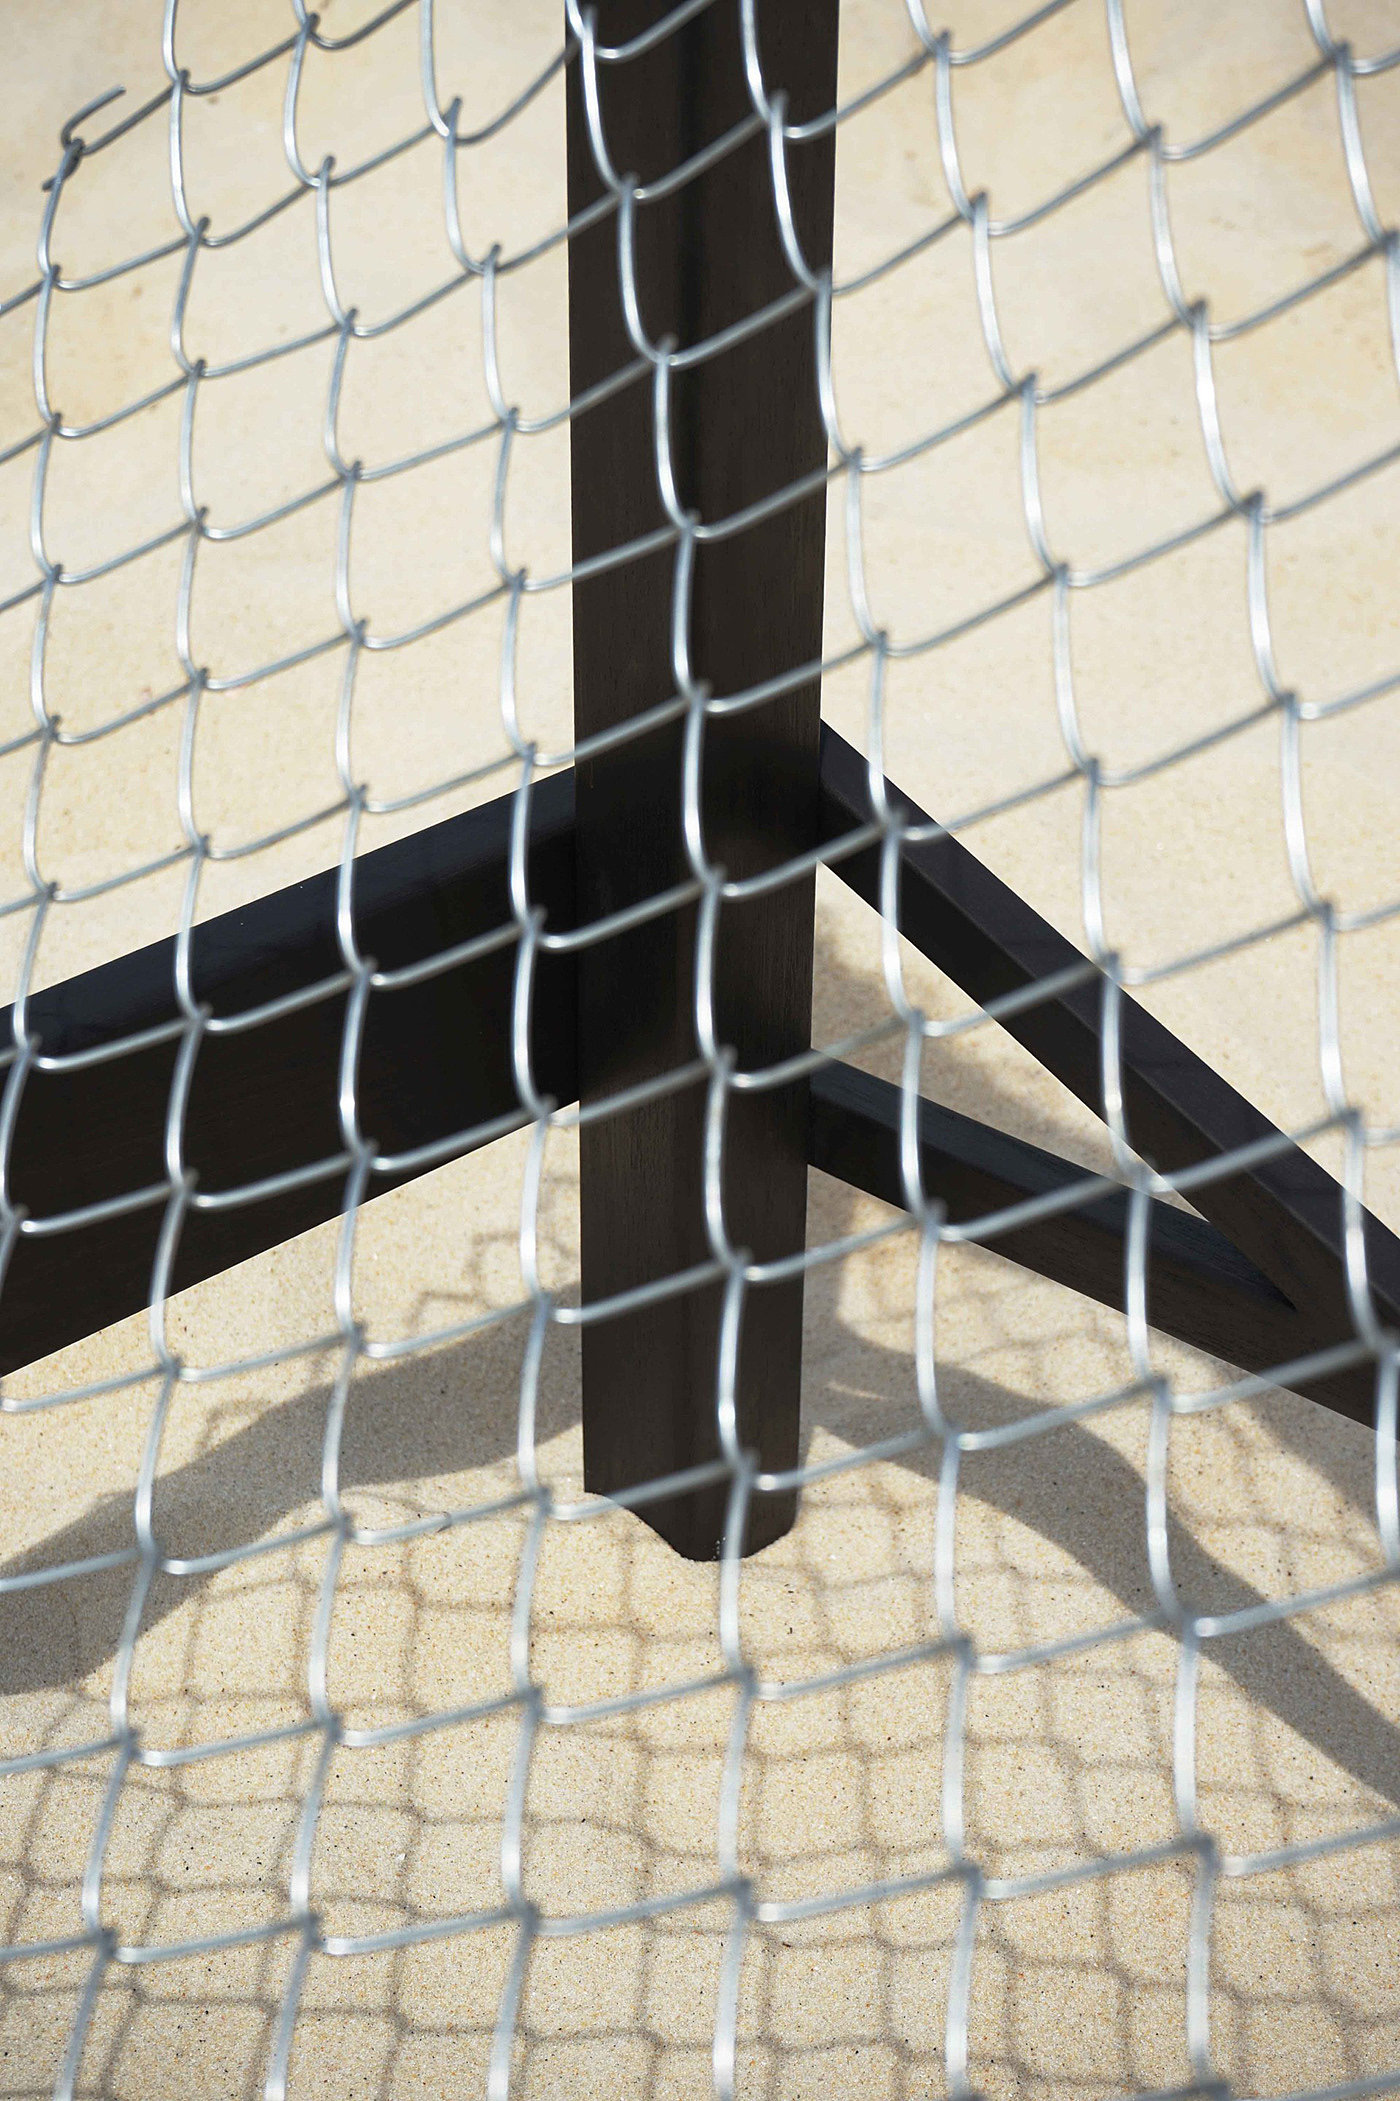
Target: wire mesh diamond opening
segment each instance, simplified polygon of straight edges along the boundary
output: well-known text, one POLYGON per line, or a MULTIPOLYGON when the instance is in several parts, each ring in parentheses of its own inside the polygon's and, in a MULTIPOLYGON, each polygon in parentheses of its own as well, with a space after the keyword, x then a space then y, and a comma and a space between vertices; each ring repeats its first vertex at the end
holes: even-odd
POLYGON ((1400 884, 1392 809, 1400 643, 1392 554, 1400 438, 1400 47, 1384 7, 961 3, 946 25, 913 0, 494 6, 87 5, 60 26, 20 10, 0 300, 1 967, 9 989, 0 1128, 5 1474, 0 1580, 0 2032, 17 2093, 568 2094, 1369 2093, 1400 2084, 1396 1627, 1400 1140, 1390 1068, 1400 884))

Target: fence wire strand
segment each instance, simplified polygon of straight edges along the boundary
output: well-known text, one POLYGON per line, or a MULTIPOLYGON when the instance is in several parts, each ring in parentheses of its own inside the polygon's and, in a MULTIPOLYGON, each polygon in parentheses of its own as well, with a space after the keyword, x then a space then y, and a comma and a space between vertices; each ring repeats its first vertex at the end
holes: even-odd
MULTIPOLYGON (((1396 1581, 1400 1566, 1395 1444, 1398 1341, 1375 1318, 1357 1212, 1367 1151, 1397 1136, 1368 1122, 1347 1088, 1335 986, 1342 939, 1400 913, 1400 898, 1346 912, 1313 876, 1298 754, 1301 726, 1393 695, 1400 670, 1346 691, 1299 694, 1278 676, 1266 584, 1268 534, 1400 458, 1394 443, 1282 503, 1238 480, 1216 392, 1216 348, 1265 328, 1354 272, 1373 271, 1400 377, 1400 236, 1378 209, 1358 109, 1358 85, 1400 64, 1400 47, 1362 54, 1333 36, 1322 0, 1295 0, 1317 54, 1293 77, 1196 138, 1171 137, 1139 87, 1124 0, 1102 0, 1123 135, 1100 162, 1009 217, 965 176, 956 123, 961 77, 1087 0, 1051 0, 981 44, 963 47, 908 0, 909 50, 890 73, 814 120, 794 125, 762 59, 763 0, 686 0, 630 45, 606 46, 586 0, 567 0, 567 43, 495 114, 471 129, 436 60, 434 0, 401 0, 339 39, 297 0, 284 37, 227 72, 198 81, 183 62, 179 0, 166 0, 162 91, 130 110, 114 87, 66 123, 41 203, 36 274, 0 306, 33 313, 33 424, 7 435, 0 462, 32 454, 31 573, 11 580, 0 611, 32 619, 31 728, 2 747, 33 762, 22 844, 25 885, 0 911, 27 917, 0 1121, 0 1227, 6 1244, 139 1209, 164 1212, 149 1318, 149 1363, 133 1375, 2 1403, 14 1415, 57 1409, 151 1377, 159 1383, 132 1502, 128 1545, 0 1579, 7 1595, 104 1570, 130 1569, 131 1589, 103 1735, 0 1760, 0 1781, 86 1759, 108 1761, 108 1786, 87 1843, 80 1932, 0 1947, 0 1963, 90 1958, 55 2094, 75 2093, 89 2025, 107 1974, 263 1940, 294 1948, 263 2091, 285 2094, 302 1994, 315 1965, 506 1927, 515 1936, 487 2078, 492 2101, 509 2093, 523 1993, 535 1944, 722 1903, 730 1921, 713 2017, 713 2091, 734 2092, 741 1973, 752 1931, 947 1884, 961 1906, 944 2028, 948 2091, 970 2093, 969 2020, 981 1921, 987 1907, 1176 1860, 1196 1889, 1182 1965, 1192 2093, 1224 2093, 1210 2031, 1212 1905, 1219 1885, 1400 1836, 1400 1817, 1266 1852, 1230 1853, 1201 1818, 1196 1787, 1199 1668, 1212 1643, 1396 1581), (753 1263, 727 1230, 723 1171, 730 1100, 882 1037, 904 1041, 903 1126, 912 1135, 923 1045, 987 1021, 930 1016, 910 990, 894 914, 899 847, 929 835, 890 805, 884 785, 889 666, 934 651, 1044 594, 1049 600, 1062 765, 1031 787, 948 817, 937 830, 964 834, 1000 811, 1078 786, 1084 810, 1080 880, 1084 948, 1106 983, 1104 1098, 1119 1183, 1132 1193, 1125 1296, 1131 1379, 990 1430, 962 1424, 944 1407, 934 1342, 936 1254, 1093 1202, 1116 1184, 1089 1173, 1072 1189, 955 1225, 923 1184, 913 1139, 904 1147, 905 1216, 778 1264, 753 1263), (1256 1147, 1171 1177, 1137 1157, 1125 1117, 1115 1012, 1124 988, 1160 983, 1287 930, 1311 929, 1319 949, 1318 1064, 1328 1114, 1289 1138, 1344 1140, 1351 1211, 1345 1254, 1355 1339, 1316 1363, 1375 1363, 1377 1566, 1361 1575, 1230 1613, 1198 1610, 1175 1571, 1168 1471, 1174 1423, 1264 1391, 1260 1377, 1184 1394, 1155 1367, 1148 1327, 1148 1199, 1190 1194, 1255 1162, 1256 1147), (717 1461, 624 1495, 630 1507, 712 1479, 730 1485, 718 1594, 719 1671, 589 1704, 551 1702, 530 1661, 532 1591, 548 1528, 594 1523, 614 1505, 558 1498, 539 1467, 535 1390, 549 1334, 710 1282, 724 1290, 717 1461), (706 726, 806 680, 861 665, 867 676, 870 823, 834 852, 880 845, 885 873, 881 956, 888 1010, 857 1036, 771 1071, 743 1071, 716 1030, 709 991, 724 904, 805 873, 810 857, 741 884, 705 851, 699 784, 706 726), (655 1086, 706 1084, 706 1262, 608 1301, 570 1305, 545 1282, 539 1257, 541 1179, 549 1134, 629 1105, 638 1090, 582 1111, 553 1103, 533 1072, 531 1019, 539 960, 697 901, 696 1060, 655 1086), (698 522, 677 497, 666 420, 673 376, 801 307, 809 311, 834 517, 844 512, 852 647, 739 692, 715 694, 691 675, 683 639, 693 549, 811 493, 811 476, 738 516, 698 522), (1171 1841, 1021 1877, 992 1874, 965 1838, 966 1705, 975 1679, 1014 1673, 1149 1630, 1172 1636, 1177 1649, 1171 1841), (754 1711, 934 1660, 949 1664, 938 1868, 795 1900, 767 1892, 744 1871, 738 1819, 754 1711), (1001 1652, 979 1648, 960 1621, 953 1546, 961 1465, 970 1454, 1030 1444, 1059 1425, 1136 1408, 1150 1415, 1143 1514, 1151 1609, 1086 1632, 1001 1652), (581 1914, 547 1915, 528 1896, 520 1862, 532 1757, 542 1733, 722 1689, 734 1694, 711 1879, 684 1891, 581 1914), (765 1677, 744 1647, 738 1545, 750 1502, 914 1450, 939 1457, 932 1639, 793 1682, 765 1677), (517 1751, 500 1811, 500 1904, 361 1935, 328 1932, 312 1901, 312 1851, 333 1759, 503 1713, 516 1717, 517 1751), (918 1249, 916 1427, 780 1474, 762 1472, 737 1435, 733 1368, 746 1293, 780 1274, 846 1258, 900 1235, 918 1249), (1297 910, 1207 948, 1146 963, 1112 948, 1100 851, 1107 798, 1273 720, 1282 744, 1280 824, 1297 910), (528 1519, 513 1591, 510 1692, 381 1728, 352 1727, 328 1693, 328 1647, 345 1554, 511 1515, 528 1519), (180 1942, 122 1940, 105 1906, 108 1846, 130 1775, 303 1739, 316 1746, 280 1915, 268 1924, 180 1942), (1100 756, 1078 710, 1070 631, 1076 600, 1235 521, 1248 539, 1246 624, 1258 688, 1228 721, 1116 769, 1100 756), (300 1723, 185 1746, 153 1743, 132 1718, 129 1685, 156 1577, 207 1573, 315 1540, 326 1544, 300 1723), (523 1315, 531 1324, 518 1403, 516 1487, 508 1494, 391 1526, 358 1523, 343 1495, 340 1444, 358 1372, 523 1315), (1171 231, 1172 170, 1199 161, 1327 80, 1357 228, 1353 252, 1248 313, 1222 319, 1191 292, 1171 231), (320 1455, 321 1516, 293 1533, 193 1556, 164 1547, 152 1516, 164 1432, 178 1393, 325 1349, 338 1359, 320 1455), (421 1167, 523 1127, 530 1130, 514 1305, 391 1343, 369 1338, 356 1315, 355 1260, 360 1208, 372 1174, 421 1167), (1174 340, 1189 346, 1197 421, 1216 501, 1197 518, 1099 565, 1079 565, 1048 527, 1039 476, 1041 414, 1174 340), (862 532, 869 485, 997 416, 1016 420, 1022 520, 1037 575, 969 615, 897 636, 874 613, 862 532), (561 932, 531 896, 523 844, 536 777, 670 721, 685 722, 687 881, 623 914, 561 932), (444 971, 497 945, 517 950, 512 1041, 518 1112, 411 1154, 384 1155, 362 1121, 356 1076, 370 992, 444 971), (314 1177, 344 1184, 331 1328, 309 1341, 212 1366, 185 1363, 169 1329, 169 1282, 189 1214, 254 1201, 314 1177), (1161 321, 1054 386, 1014 362, 999 315, 995 247, 1054 216, 1134 160, 1146 167, 1161 321), (675 550, 675 689, 617 732, 543 750, 521 728, 513 661, 524 602, 665 546, 675 550), (200 1189, 186 1162, 184 1115, 202 1042, 344 993, 338 1152, 307 1166, 215 1194, 200 1189), (979 404, 876 453, 841 416, 831 350, 834 312, 960 229, 968 238, 987 380, 979 404), (493 780, 517 798, 510 918, 493 932, 399 971, 382 970, 357 939, 356 855, 365 821, 493 780), (637 211, 761 133, 792 289, 772 306, 683 351, 647 338, 636 294, 637 211), (334 821, 340 825, 336 969, 316 984, 253 1011, 213 1017, 195 997, 189 959, 206 870, 334 821), (30 1215, 12 1201, 8 1164, 27 1076, 129 1057, 159 1037, 180 1040, 159 1180, 78 1212, 30 1215), (506 517, 517 448, 641 380, 650 384, 662 529, 596 560, 537 576, 516 563, 506 517), (952 212, 841 281, 805 256, 785 178, 788 151, 921 79, 952 212), (41 935, 52 916, 171 867, 184 873, 170 1027, 66 1056, 48 1052, 29 1015, 41 935), (378 797, 355 770, 350 733, 357 674, 367 653, 399 651, 492 609, 505 615, 497 748, 414 794, 378 797), (259 686, 331 652, 344 663, 335 753, 340 793, 299 822, 225 839, 201 822, 194 741, 210 696, 259 686), (487 584, 398 633, 372 627, 351 573, 352 524, 363 489, 471 448, 495 454, 487 584), (615 220, 632 359, 601 388, 529 418, 510 400, 497 336, 500 283, 602 217, 615 220), (179 846, 81 885, 59 881, 41 849, 40 813, 53 756, 168 709, 183 712, 177 795, 179 846), (490 418, 428 447, 375 465, 351 456, 340 435, 351 346, 394 332, 476 281, 490 418), (597 82, 710 6, 738 9, 752 111, 732 132, 647 187, 613 165, 597 82), (336 512, 332 622, 303 646, 251 668, 217 671, 194 639, 192 613, 203 548, 258 533, 318 504, 336 512), (195 433, 210 389, 321 342, 334 346, 324 412, 325 478, 253 516, 213 516, 196 464, 195 433), (46 649, 56 601, 165 547, 182 550, 173 626, 181 682, 136 704, 118 693, 97 725, 69 728, 50 705, 46 649), (512 125, 572 60, 580 64, 602 202, 514 252, 468 245, 460 200, 463 160, 512 125), (48 484, 56 456, 178 397, 178 507, 159 531, 73 569, 49 523, 48 484), (437 285, 372 323, 344 302, 336 259, 341 193, 400 154, 441 146, 443 229, 454 266, 437 285), (151 370, 131 401, 87 423, 65 420, 49 378, 49 334, 57 305, 157 262, 179 260, 166 374, 151 370), (311 197, 323 324, 217 365, 185 342, 192 291, 213 258, 311 197), (346 166, 305 153, 301 104, 306 68, 373 38, 407 10, 419 21, 423 124, 346 166), (184 145, 190 105, 267 68, 282 69, 286 189, 239 224, 217 227, 199 212, 184 145), (61 206, 72 185, 102 182, 105 153, 138 127, 167 126, 172 237, 88 275, 65 275, 58 258, 61 206)), ((1400 2086, 1400 2070, 1299 2092, 1313 2101, 1400 2086)), ((1062 988, 1056 980, 992 1005, 992 1019, 1062 988)))

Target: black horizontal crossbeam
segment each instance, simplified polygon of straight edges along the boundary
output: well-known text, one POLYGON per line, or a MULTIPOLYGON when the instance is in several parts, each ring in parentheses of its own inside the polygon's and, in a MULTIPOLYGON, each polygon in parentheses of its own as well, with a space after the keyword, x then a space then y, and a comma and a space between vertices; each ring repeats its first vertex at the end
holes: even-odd
MULTIPOLYGON (((1160 1330, 1253 1373, 1299 1356, 1297 1314, 1285 1296, 1210 1222, 1155 1199, 1149 1227, 1149 1318, 1160 1330)), ((1084 1190, 1090 1171, 924 1098, 918 1108, 918 1142, 923 1188, 937 1195, 951 1224, 968 1224, 1031 1201, 1084 1190)), ((901 1089, 888 1082, 837 1062, 811 1080, 809 1163, 899 1208, 905 1201, 900 1166, 901 1089)), ((977 1238, 1001 1255, 1108 1306, 1124 1307, 1129 1194, 1116 1186, 1028 1222, 1014 1223, 977 1238)))
MULTIPOLYGON (((165 1127, 179 1046, 174 940, 165 940, 32 996, 26 1038, 48 1060, 92 1060, 25 1072, 14 1121, 9 1187, 27 1222, 12 1236, 0 1305, 0 1370, 14 1370, 146 1306, 166 1199, 165 1127), (66 1224, 75 1212, 140 1197, 122 1210, 66 1224), (164 1040, 121 1048, 165 1026, 164 1040)), ((348 1174, 336 1104, 348 989, 336 932, 338 875, 331 870, 196 928, 192 944, 193 995, 217 1022, 305 993, 305 1003, 201 1042, 180 1130, 198 1200, 183 1224, 169 1289, 180 1290, 338 1215, 348 1174)), ((1149 1315, 1153 1325, 1248 1371, 1264 1371, 1351 1336, 1341 1269, 1341 1191, 1325 1172, 1293 1147, 1278 1159, 1194 1192, 1203 1219, 1158 1201, 1152 1207, 1149 1315)), ((370 997, 358 1074, 359 1125, 383 1163, 365 1192, 371 1198, 483 1142, 519 1107, 509 1050, 517 945, 512 942, 370 997)), ((354 863, 354 921, 360 950, 390 974, 511 923, 507 858, 514 799, 506 797, 372 853, 354 863)), ((902 853, 901 931, 976 999, 987 1001, 1084 959, 955 840, 942 836, 902 853)), ((1273 1132, 1265 1118, 1141 1009, 1124 1001, 1125 1100, 1135 1145, 1165 1170, 1196 1162, 1273 1132)), ((1084 1169, 924 1100, 918 1126, 923 1183, 959 1224, 1085 1183, 1084 1169)), ((811 1077, 808 1154, 811 1165, 899 1205, 898 1088, 836 1063, 811 1077)), ((996 1234, 998 1252, 1108 1305, 1124 1305, 1127 1193, 1111 1190, 996 1234)), ((1002 1023, 1083 1099, 1098 1106, 1098 991, 1090 984, 1010 1015, 1002 1023)), ((560 773, 532 789, 528 849, 529 893, 555 931, 574 925, 573 777, 560 773)), ((531 1010, 533 1068, 541 1091, 564 1103, 576 1098, 576 970, 570 953, 540 953, 531 1010)), ((821 771, 823 835, 832 846, 868 822, 863 761, 839 736, 823 730, 821 771)), ((1400 1327, 1400 1242, 1368 1217, 1367 1250, 1381 1318, 1400 1327)), ((1301 1387, 1334 1409, 1370 1419, 1370 1365, 1301 1387)), ((834 870, 877 904, 878 850, 835 857, 834 870)))

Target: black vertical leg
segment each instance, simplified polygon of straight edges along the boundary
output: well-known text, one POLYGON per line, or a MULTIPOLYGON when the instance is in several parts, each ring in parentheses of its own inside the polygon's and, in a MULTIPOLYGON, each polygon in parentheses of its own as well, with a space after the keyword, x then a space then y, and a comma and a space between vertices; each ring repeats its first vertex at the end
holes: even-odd
MULTIPOLYGON (((816 395, 812 305, 673 378, 672 451, 681 501, 705 523, 720 520, 822 466, 826 451, 816 395)), ((583 1328, 584 1468, 588 1487, 607 1494, 715 1457, 719 1287, 711 1285, 583 1328)), ((672 196, 637 208, 635 260, 647 335, 692 345, 795 288, 775 222, 766 138, 757 135, 672 196)), ((704 1083, 582 1127, 582 1291, 591 1302, 705 1262, 710 1253, 702 1215, 704 1083)), ((692 675, 723 695, 820 656, 825 499, 821 491, 734 536, 698 547, 689 628, 692 675)), ((702 791, 707 850, 731 878, 749 877, 816 842, 819 694, 815 681, 753 711, 706 725, 702 791)), ((579 956, 579 1074, 584 1104, 695 1059, 693 906, 583 949, 579 956)), ((642 56, 599 68, 603 119, 613 168, 645 182, 674 168, 748 114, 736 0, 720 0, 642 56)), ((685 879, 679 723, 580 764, 577 775, 577 893, 580 926, 685 879)), ((721 910, 716 985, 718 1033, 747 1068, 772 1064, 810 1043, 813 889, 810 877, 721 910)), ((574 585, 575 724, 580 739, 631 718, 675 692, 669 644, 675 555, 667 549, 574 585)), ((764 1261, 800 1251, 805 1235, 805 1086, 731 1097, 725 1165, 726 1222, 733 1242, 764 1261)), ((661 526, 650 375, 577 418, 572 430, 572 526, 575 563, 661 526)), ((737 1370, 740 1438, 772 1470, 796 1463, 801 1360, 801 1277, 747 1293, 737 1370)), ((570 244, 570 353, 573 396, 634 359, 620 306, 616 216, 608 216, 570 244)), ((761 55, 769 88, 786 90, 795 122, 830 108, 835 98, 837 0, 762 0, 761 55)), ((835 137, 831 133, 788 149, 793 209, 808 260, 819 268, 830 256, 835 137)), ((642 1506, 642 1514, 681 1554, 713 1558, 722 1541, 727 1491, 722 1483, 642 1506)), ((577 60, 569 75, 569 208, 574 215, 600 195, 577 60)), ((602 0, 598 39, 616 45, 662 17, 665 0, 602 0)), ((751 1552, 791 1528, 796 1496, 756 1497, 743 1546, 751 1552)))

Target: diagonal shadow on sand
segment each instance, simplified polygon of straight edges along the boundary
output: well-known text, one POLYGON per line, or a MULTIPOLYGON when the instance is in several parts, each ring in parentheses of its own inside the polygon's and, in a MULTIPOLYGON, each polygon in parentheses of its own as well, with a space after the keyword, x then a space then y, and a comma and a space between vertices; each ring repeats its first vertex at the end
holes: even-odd
MULTIPOLYGON (((366 1372, 355 1381, 343 1450, 342 1487, 373 1490, 468 1470, 505 1459, 514 1451, 516 1379, 486 1359, 501 1352, 500 1329, 424 1359, 366 1372)), ((159 1477, 155 1522, 175 1553, 194 1534, 201 1553, 214 1553, 264 1538, 293 1511, 311 1504, 330 1387, 322 1384, 272 1408, 205 1454, 159 1477)), ((965 1489, 1053 1542, 1132 1615, 1152 1610, 1142 1515, 1143 1478, 1130 1463, 1082 1427, 1056 1428, 1057 1464, 993 1465, 965 1489), (1093 1478, 1093 1498, 1066 1495, 1064 1482, 1093 1478), (1102 1523, 1104 1502, 1125 1514, 1122 1526, 1102 1523)), ((1244 1692, 1374 1793, 1400 1805, 1400 1732, 1290 1624, 1277 1621, 1211 1652, 1244 1692)), ((116 1653, 129 1600, 132 1566, 66 1581, 71 1611, 56 1614, 47 1585, 11 1593, 0 1604, 9 1631, 0 1647, 0 1696, 65 1686, 93 1671, 116 1653)), ((131 1498, 113 1494, 0 1569, 7 1577, 132 1547, 131 1498)), ((1227 1613, 1261 1602, 1261 1595, 1177 1524, 1171 1542, 1177 1585, 1203 1609, 1227 1613)), ((991 1422, 1020 1415, 1025 1401, 1003 1385, 960 1371, 958 1412, 991 1422)), ((815 1337, 840 1338, 836 1276, 822 1268, 808 1278, 815 1337)), ((891 1392, 908 1370, 905 1357, 861 1339, 862 1383, 891 1392)), ((539 1436, 544 1442, 577 1421, 577 1396, 558 1383, 543 1394, 539 1436)), ((197 1576, 158 1584, 147 1603, 143 1626, 154 1624, 209 1581, 197 1576)), ((806 1426, 849 1437, 837 1395, 806 1426)), ((897 1462, 936 1480, 939 1454, 932 1446, 897 1462)), ((1362 1471, 1337 1454, 1336 1470, 1357 1494, 1362 1471)), ((1340 1435, 1365 1446, 1365 1433, 1338 1424, 1340 1435)))

